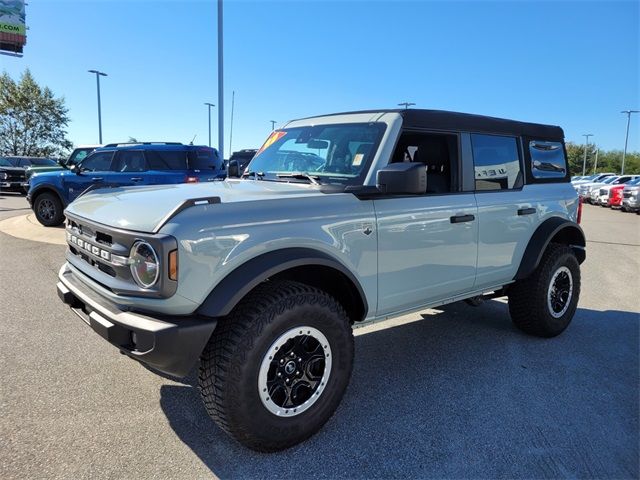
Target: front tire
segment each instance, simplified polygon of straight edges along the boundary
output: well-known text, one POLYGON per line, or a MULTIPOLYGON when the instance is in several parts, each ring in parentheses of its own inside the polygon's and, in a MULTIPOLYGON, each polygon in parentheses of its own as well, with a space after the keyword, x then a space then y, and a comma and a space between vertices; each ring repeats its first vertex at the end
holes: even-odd
POLYGON ((579 264, 575 255, 570 247, 552 243, 548 247, 535 271, 527 278, 516 282, 509 290, 509 311, 514 324, 523 331, 529 334, 547 338, 556 336, 563 332, 569 325, 576 311, 580 292, 580 271, 579 264))
POLYGON ((304 441, 320 429, 333 414, 339 404, 350 379, 354 352, 353 335, 349 320, 342 306, 332 297, 318 289, 293 281, 267 281, 259 286, 244 299, 229 316, 221 320, 201 357, 199 380, 200 391, 207 412, 222 429, 242 444, 254 450, 268 452, 282 450, 304 441))
POLYGON ((34 201, 33 209, 37 219, 41 224, 48 227, 57 226, 63 223, 64 219, 62 203, 58 197, 51 193, 46 192, 37 196, 34 201))

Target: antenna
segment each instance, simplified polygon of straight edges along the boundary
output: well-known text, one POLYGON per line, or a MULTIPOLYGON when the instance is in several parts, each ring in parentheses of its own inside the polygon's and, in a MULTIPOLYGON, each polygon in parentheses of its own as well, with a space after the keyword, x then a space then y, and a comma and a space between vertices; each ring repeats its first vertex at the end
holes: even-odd
POLYGON ((197 137, 197 135, 196 133, 190 142, 189 145, 193 145, 196 137, 197 137))

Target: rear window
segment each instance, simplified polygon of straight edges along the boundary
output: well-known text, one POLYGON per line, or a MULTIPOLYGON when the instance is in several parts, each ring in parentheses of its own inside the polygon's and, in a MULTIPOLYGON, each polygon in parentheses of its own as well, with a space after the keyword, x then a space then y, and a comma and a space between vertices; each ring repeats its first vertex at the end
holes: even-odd
POLYGON ((189 151, 189 167, 193 170, 213 170, 217 169, 218 162, 217 152, 211 148, 202 147, 189 151))
POLYGON ((151 170, 187 170, 187 151, 183 150, 175 150, 171 151, 161 150, 147 150, 145 152, 147 161, 151 170))

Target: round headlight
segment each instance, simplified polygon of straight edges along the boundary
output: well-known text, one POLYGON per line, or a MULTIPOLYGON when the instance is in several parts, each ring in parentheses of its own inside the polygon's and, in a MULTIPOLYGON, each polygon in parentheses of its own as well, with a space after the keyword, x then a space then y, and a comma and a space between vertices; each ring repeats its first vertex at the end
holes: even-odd
POLYGON ((160 267, 157 255, 152 246, 146 242, 142 241, 138 241, 133 246, 130 253, 130 268, 135 281, 139 285, 143 288, 151 288, 158 280, 160 267))
POLYGON ((6 172, 0 172, 0 180, 6 180, 8 176, 6 172))

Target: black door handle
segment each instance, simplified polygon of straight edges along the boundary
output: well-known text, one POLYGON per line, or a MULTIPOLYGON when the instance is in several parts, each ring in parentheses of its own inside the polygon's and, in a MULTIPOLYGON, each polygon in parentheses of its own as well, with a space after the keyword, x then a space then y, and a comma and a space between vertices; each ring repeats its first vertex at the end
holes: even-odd
POLYGON ((103 181, 103 177, 93 177, 91 180, 94 182, 96 182, 103 181))
POLYGON ((528 215, 537 213, 535 208, 520 208, 522 209, 518 209, 517 214, 520 215, 528 215))
POLYGON ((450 217, 450 222, 453 223, 459 223, 470 222, 474 220, 476 216, 472 215, 468 214, 469 215, 458 215, 450 217))

